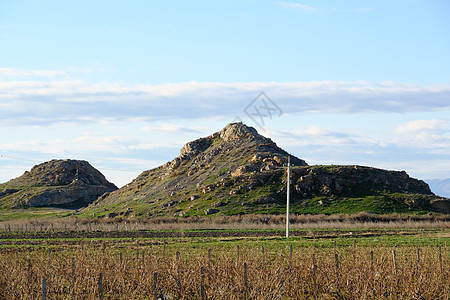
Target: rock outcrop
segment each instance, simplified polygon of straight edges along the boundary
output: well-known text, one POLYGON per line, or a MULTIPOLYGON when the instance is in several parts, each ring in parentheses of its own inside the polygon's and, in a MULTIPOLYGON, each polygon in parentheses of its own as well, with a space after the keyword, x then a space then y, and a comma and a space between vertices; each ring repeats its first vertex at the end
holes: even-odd
POLYGON ((115 185, 106 180, 103 174, 93 167, 86 161, 65 159, 67 160, 54 160, 34 166, 31 170, 26 172, 21 176, 1 185, 0 186, 0 202, 2 206, 9 205, 15 207, 35 207, 60 205, 75 206, 85 206, 95 200, 102 195, 113 191, 117 189, 115 185))
POLYGON ((298 193, 305 197, 315 195, 342 195, 350 194, 354 196, 360 195, 362 196, 376 192, 388 191, 391 193, 407 193, 429 195, 434 195, 425 181, 412 178, 404 171, 393 171, 361 166, 312 166, 309 168, 300 168, 292 170, 291 183, 294 188, 294 192, 298 193))

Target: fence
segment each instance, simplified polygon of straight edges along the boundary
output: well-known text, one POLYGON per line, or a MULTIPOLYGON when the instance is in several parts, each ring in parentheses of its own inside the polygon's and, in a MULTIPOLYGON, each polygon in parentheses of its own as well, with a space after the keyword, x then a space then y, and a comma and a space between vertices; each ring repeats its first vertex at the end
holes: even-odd
POLYGON ((335 244, 335 248, 300 247, 291 245, 285 248, 270 250, 266 247, 252 246, 248 243, 231 248, 225 246, 221 247, 195 249, 181 246, 173 247, 169 244, 147 245, 138 241, 133 247, 121 248, 104 242, 91 244, 82 242, 75 245, 60 246, 49 249, 0 249, 0 299, 24 298, 39 299, 110 299, 283 299, 287 298, 304 299, 340 298, 353 299, 391 298, 396 299, 449 299, 448 265, 449 253, 447 247, 359 247, 356 243, 349 247, 335 244))

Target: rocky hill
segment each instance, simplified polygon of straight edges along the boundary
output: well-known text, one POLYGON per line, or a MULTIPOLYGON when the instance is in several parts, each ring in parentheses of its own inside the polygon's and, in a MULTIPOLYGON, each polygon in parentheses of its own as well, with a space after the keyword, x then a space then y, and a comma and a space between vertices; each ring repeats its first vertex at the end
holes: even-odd
MULTIPOLYGON (((222 130, 209 136, 188 143, 182 148, 178 157, 160 167, 143 172, 129 184, 116 191, 101 197, 81 213, 105 217, 126 216, 172 216, 257 213, 280 213, 285 211, 286 185, 286 167, 288 153, 280 148, 271 140, 258 134, 256 130, 241 123, 230 123, 222 130)), ((350 213, 362 211, 369 211, 379 213, 402 212, 425 212, 429 210, 448 212, 449 204, 448 199, 442 199, 433 194, 425 182, 411 178, 404 172, 382 170, 368 167, 354 166, 308 166, 304 160, 291 156, 292 170, 291 174, 292 212, 303 213, 350 213)))
POLYGON ((0 207, 5 208, 55 206, 61 205, 72 207, 82 207, 92 202, 105 193, 111 192, 117 189, 115 185, 107 181, 103 175, 86 161, 65 159, 67 160, 54 160, 37 165, 19 177, 0 185, 0 207))

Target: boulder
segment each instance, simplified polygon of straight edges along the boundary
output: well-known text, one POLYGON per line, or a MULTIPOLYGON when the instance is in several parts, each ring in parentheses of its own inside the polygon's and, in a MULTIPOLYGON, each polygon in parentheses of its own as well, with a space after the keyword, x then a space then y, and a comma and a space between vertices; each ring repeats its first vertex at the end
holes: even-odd
POLYGON ((219 210, 214 208, 211 208, 207 209, 204 211, 205 215, 211 215, 219 212, 219 210))

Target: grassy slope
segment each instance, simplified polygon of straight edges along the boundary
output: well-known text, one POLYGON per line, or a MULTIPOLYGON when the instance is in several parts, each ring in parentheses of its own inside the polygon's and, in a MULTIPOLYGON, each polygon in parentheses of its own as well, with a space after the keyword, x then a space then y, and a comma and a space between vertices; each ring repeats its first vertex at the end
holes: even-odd
MULTIPOLYGON (((154 188, 158 179, 158 172, 148 176, 147 181, 139 186, 139 190, 132 190, 121 194, 119 200, 112 203, 103 203, 82 211, 81 216, 86 217, 97 216, 106 216, 111 213, 126 216, 180 216, 205 215, 205 210, 209 208, 219 208, 219 215, 229 215, 254 213, 269 214, 284 214, 286 209, 286 195, 283 170, 264 172, 264 184, 251 188, 247 188, 255 181, 251 174, 230 181, 230 186, 215 185, 213 190, 203 194, 197 187, 188 187, 172 195, 162 192, 151 194, 145 197, 138 197, 142 190, 154 188), (274 200, 269 203, 258 203, 258 200, 265 197, 270 197, 274 200), (233 195, 229 194, 230 190, 242 188, 243 192, 233 195), (166 207, 161 207, 165 203, 169 203, 173 201, 173 205, 166 207), (189 198, 194 195, 199 198, 193 200, 189 198)), ((353 214, 365 211, 380 214, 398 213, 403 214, 424 214, 430 211, 423 207, 414 207, 406 203, 416 200, 431 199, 436 196, 429 195, 395 192, 390 192, 386 190, 374 190, 374 186, 368 187, 363 185, 340 195, 324 195, 317 193, 304 197, 292 191, 291 196, 290 212, 300 214, 353 214)), ((227 167, 221 165, 204 180, 205 185, 216 182, 226 173, 227 167)), ((339 166, 312 166, 310 167, 299 167, 295 169, 308 171, 312 168, 321 172, 332 174, 339 172, 339 166)), ((164 179, 159 185, 168 185, 178 178, 173 177, 164 179)), ((198 174, 199 177, 207 174, 198 174)), ((189 165, 184 167, 188 169, 189 165)))

